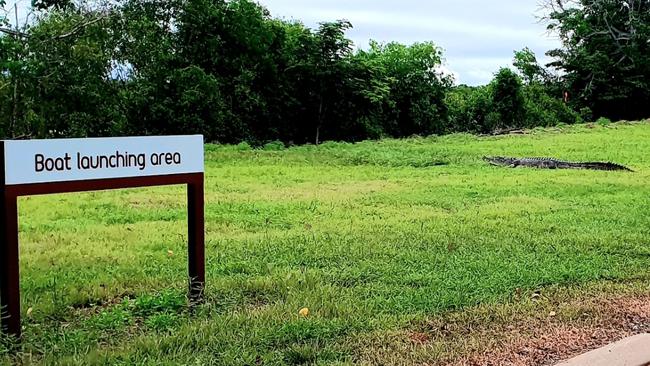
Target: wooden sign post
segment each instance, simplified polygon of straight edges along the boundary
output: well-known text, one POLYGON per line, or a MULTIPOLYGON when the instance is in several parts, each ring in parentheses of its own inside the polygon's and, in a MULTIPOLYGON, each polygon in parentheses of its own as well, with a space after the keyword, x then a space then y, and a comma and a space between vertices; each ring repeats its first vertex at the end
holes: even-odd
POLYGON ((202 136, 171 136, 167 137, 142 137, 9 141, 0 142, 0 165, 3 171, 0 177, 0 198, 2 209, 0 213, 0 301, 2 317, 2 327, 5 332, 20 337, 21 331, 18 225, 18 197, 23 196, 170 185, 187 185, 188 215, 188 242, 189 294, 191 302, 202 300, 205 283, 204 216, 204 149, 202 136))

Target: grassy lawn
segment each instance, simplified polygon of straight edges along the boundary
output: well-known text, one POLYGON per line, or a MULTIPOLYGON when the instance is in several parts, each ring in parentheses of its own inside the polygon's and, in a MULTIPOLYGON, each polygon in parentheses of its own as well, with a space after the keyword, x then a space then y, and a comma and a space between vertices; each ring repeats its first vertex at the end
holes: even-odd
MULTIPOLYGON (((412 330, 452 312, 463 314, 479 307, 528 306, 529 294, 548 289, 578 297, 603 284, 632 282, 650 292, 650 123, 575 126, 533 131, 527 136, 477 137, 463 135, 347 144, 333 143, 274 151, 251 150, 245 146, 206 146, 206 200, 207 302, 190 314, 186 304, 186 235, 184 187, 176 187, 23 198, 19 201, 24 339, 20 346, 2 342, 0 354, 4 362, 56 364, 213 364, 217 365, 372 364, 417 362, 408 355, 385 354, 399 332, 412 330), (485 155, 546 156, 579 161, 612 161, 627 165, 637 172, 554 171, 490 167, 480 160, 485 155), (307 318, 298 314, 304 306, 311 310, 307 318)), ((447 357, 445 348, 432 346, 418 360, 447 357)))

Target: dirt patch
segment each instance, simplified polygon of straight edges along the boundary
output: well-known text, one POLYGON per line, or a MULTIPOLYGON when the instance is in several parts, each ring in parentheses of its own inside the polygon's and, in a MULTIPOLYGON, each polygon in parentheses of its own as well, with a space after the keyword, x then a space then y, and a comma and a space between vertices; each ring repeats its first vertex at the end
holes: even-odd
POLYGON ((515 366, 552 364, 570 356, 579 354, 584 350, 596 349, 624 336, 625 332, 615 329, 602 329, 591 327, 584 328, 560 325, 553 329, 544 329, 548 333, 539 335, 539 337, 530 337, 502 342, 501 349, 480 354, 475 354, 452 363, 458 365, 510 365, 515 366))
POLYGON ((505 327, 505 336, 495 331, 490 332, 484 331, 485 337, 498 337, 497 346, 487 350, 476 350, 467 356, 454 360, 449 360, 452 365, 472 366, 477 365, 507 365, 516 366, 539 365, 551 365, 560 361, 603 346, 626 337, 650 330, 650 296, 636 298, 622 297, 610 299, 593 299, 585 301, 579 301, 561 306, 558 313, 567 312, 567 318, 553 316, 541 317, 505 327))
POLYGON ((375 334, 356 344, 358 364, 370 365, 475 366, 514 366, 551 365, 633 335, 650 332, 650 295, 646 290, 642 294, 610 295, 599 295, 588 297, 568 298, 564 296, 546 297, 538 292, 522 296, 531 299, 502 305, 482 306, 414 322, 408 331, 375 334))

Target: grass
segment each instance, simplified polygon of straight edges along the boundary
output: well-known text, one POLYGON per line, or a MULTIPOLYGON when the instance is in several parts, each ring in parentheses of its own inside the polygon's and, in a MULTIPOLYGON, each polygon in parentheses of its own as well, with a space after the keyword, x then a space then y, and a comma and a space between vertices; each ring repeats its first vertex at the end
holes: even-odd
MULTIPOLYGON (((0 343, 1 362, 33 364, 99 364, 334 365, 381 362, 374 359, 395 332, 417 327, 417 323, 477 307, 498 307, 522 301, 514 293, 571 288, 578 297, 599 284, 634 282, 648 290, 650 247, 650 154, 650 123, 619 123, 603 125, 583 125, 532 131, 530 135, 480 138, 467 135, 367 142, 356 144, 330 143, 286 149, 251 150, 248 146, 206 146, 206 222, 207 280, 206 303, 191 311, 186 305, 186 242, 184 187, 175 187, 22 198, 20 205, 22 296, 25 330, 22 344, 0 343), (481 161, 483 155, 550 156, 566 160, 613 161, 631 166, 637 173, 492 168, 481 161), (311 310, 306 319, 297 313, 305 306, 311 310)), ((409 363, 408 354, 390 363, 409 363)), ((430 358, 446 356, 432 351, 430 358)))

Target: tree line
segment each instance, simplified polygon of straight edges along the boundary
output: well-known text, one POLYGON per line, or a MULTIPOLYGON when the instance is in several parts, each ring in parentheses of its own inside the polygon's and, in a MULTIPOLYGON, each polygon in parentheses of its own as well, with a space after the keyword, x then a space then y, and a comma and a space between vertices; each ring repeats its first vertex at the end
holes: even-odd
POLYGON ((549 29, 560 37, 563 47, 549 52, 554 61, 547 67, 539 64, 534 53, 527 49, 515 52, 512 66, 501 69, 487 86, 455 86, 452 78, 442 71, 443 51, 432 42, 409 44, 371 42, 367 49, 356 49, 346 33, 353 25, 344 20, 322 23, 314 30, 296 21, 276 19, 262 6, 250 0, 129 0, 108 2, 57 0, 34 0, 29 19, 22 24, 0 18, 0 135, 9 138, 42 138, 129 135, 204 134, 209 141, 224 143, 248 142, 257 145, 279 140, 287 144, 319 143, 328 140, 355 141, 385 137, 400 137, 458 132, 490 133, 495 131, 589 121, 602 117, 617 119, 638 119, 650 116, 650 41, 650 0, 551 0, 547 5, 546 19, 549 29))

